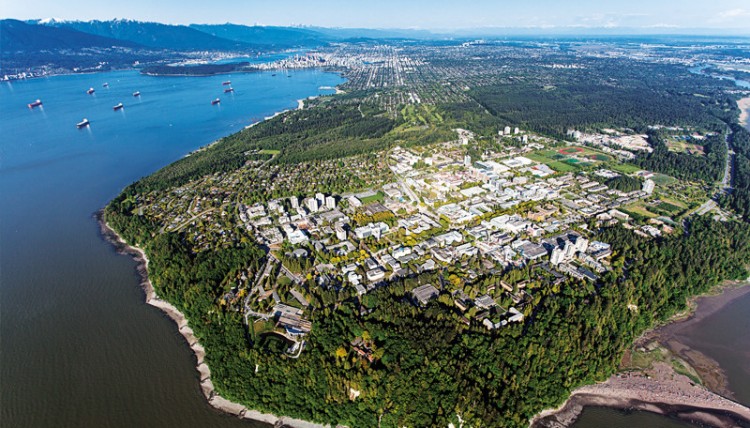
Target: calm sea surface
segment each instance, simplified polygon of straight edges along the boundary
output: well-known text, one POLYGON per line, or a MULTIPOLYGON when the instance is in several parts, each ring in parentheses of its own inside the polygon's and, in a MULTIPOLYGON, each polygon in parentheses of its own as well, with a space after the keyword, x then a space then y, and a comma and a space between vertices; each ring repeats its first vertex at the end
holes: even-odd
POLYGON ((146 305, 130 258, 116 254, 111 246, 100 238, 93 214, 128 184, 176 160, 195 149, 283 109, 296 108, 298 99, 331 91, 318 88, 335 86, 343 81, 338 75, 316 71, 291 71, 291 77, 261 73, 208 77, 147 77, 132 71, 67 76, 0 84, 0 425, 7 427, 156 427, 261 426, 214 412, 200 393, 193 355, 171 321, 156 308, 146 305), (222 81, 231 80, 236 92, 224 95, 222 81), (74 125, 86 117, 91 121, 91 128, 79 130, 74 125), (26 105, 40 97, 44 107, 30 110, 26 105), (113 112, 112 107, 122 101, 125 109, 113 112), (90 87, 96 88, 94 96, 84 93, 90 87), (216 98, 222 99, 218 107, 209 103, 216 98), (131 96, 138 89, 141 98, 131 96))

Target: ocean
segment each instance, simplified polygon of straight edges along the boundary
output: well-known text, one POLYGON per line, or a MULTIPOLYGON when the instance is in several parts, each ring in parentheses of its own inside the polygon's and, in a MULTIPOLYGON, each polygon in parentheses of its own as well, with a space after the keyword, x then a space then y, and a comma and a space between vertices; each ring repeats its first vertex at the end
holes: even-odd
POLYGON ((93 215, 130 183, 219 138, 280 111, 297 107, 297 99, 333 92, 329 88, 344 82, 339 75, 306 69, 275 77, 265 72, 203 77, 152 77, 129 71, 61 76, 0 84, 0 419, 6 427, 152 427, 264 426, 219 413, 207 404, 199 388, 193 355, 172 321, 154 307, 145 304, 133 263, 101 238, 93 215), (224 95, 222 81, 231 80, 234 93, 224 95), (29 109, 27 104, 41 98, 44 107, 29 109), (89 128, 75 128, 84 117, 90 121, 89 128), (121 102, 125 108, 115 112, 112 107, 121 102), (220 105, 210 105, 214 98, 221 98, 220 105), (85 93, 89 87, 96 89, 92 96, 85 93))

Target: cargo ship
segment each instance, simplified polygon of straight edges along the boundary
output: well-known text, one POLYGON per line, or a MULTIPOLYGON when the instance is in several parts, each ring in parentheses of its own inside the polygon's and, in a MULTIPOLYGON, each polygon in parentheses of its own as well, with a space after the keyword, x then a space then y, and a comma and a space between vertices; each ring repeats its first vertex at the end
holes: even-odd
POLYGON ((230 87, 230 88, 225 89, 224 92, 225 93, 229 93, 234 92, 234 89, 230 87))
POLYGON ((40 99, 37 99, 37 100, 33 102, 28 104, 28 107, 31 109, 42 105, 42 103, 40 99))
POLYGON ((211 101, 212 106, 213 105, 219 104, 221 99, 217 98, 211 101))
POLYGON ((121 109, 125 106, 121 103, 119 103, 113 107, 113 111, 114 110, 116 111, 121 109))
POLYGON ((140 96, 140 92, 139 91, 135 91, 133 94, 134 97, 138 97, 140 96))
POLYGON ((82 121, 76 124, 77 128, 81 129, 82 128, 88 127, 90 124, 89 120, 85 118, 82 121))
POLYGON ((92 87, 90 88, 85 92, 90 95, 94 93, 95 91, 96 90, 92 87))

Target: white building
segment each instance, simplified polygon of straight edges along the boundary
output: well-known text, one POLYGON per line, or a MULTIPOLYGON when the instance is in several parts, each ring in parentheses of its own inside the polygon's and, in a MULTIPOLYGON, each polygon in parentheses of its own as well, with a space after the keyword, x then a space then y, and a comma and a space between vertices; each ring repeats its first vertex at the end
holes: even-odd
POLYGON ((336 198, 333 196, 329 196, 325 198, 325 205, 328 209, 332 209, 331 210, 336 208, 336 198))
POLYGON ((352 196, 348 198, 348 202, 351 207, 353 208, 357 208, 361 206, 362 206, 362 202, 355 196, 352 196))
POLYGON ((376 239, 380 239, 380 237, 390 229, 388 225, 382 222, 374 224, 375 223, 369 223, 368 225, 356 228, 354 231, 356 237, 361 240, 369 237, 373 237, 376 239))
POLYGON ((368 280, 368 281, 373 282, 379 281, 385 278, 385 273, 380 267, 373 269, 366 272, 366 276, 368 280))
POLYGON ((645 193, 650 194, 648 195, 652 194, 655 188, 655 183, 652 179, 648 179, 644 181, 642 189, 645 193))
POLYGON ((287 235, 287 239, 289 240, 291 244, 295 245, 308 241, 308 238, 306 234, 301 230, 297 229, 287 235))
POLYGON ((306 198, 305 203, 310 212, 317 212, 319 209, 319 202, 317 199, 313 198, 306 198))
POLYGON ((550 264, 554 265, 555 266, 561 263, 565 260, 565 250, 559 247, 557 247, 552 250, 550 257, 550 264))
POLYGON ((338 222, 335 226, 335 232, 336 236, 339 241, 343 241, 346 240, 347 236, 346 231, 343 224, 338 222))

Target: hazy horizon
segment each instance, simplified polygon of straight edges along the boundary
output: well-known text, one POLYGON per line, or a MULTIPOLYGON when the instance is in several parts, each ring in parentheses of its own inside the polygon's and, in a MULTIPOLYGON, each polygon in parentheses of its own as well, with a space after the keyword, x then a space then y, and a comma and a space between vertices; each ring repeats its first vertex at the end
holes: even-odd
POLYGON ((349 3, 342 0, 324 0, 313 3, 297 0, 273 4, 224 0, 215 1, 210 8, 195 0, 186 0, 181 2, 167 1, 154 4, 147 0, 133 0, 127 3, 104 4, 91 0, 78 0, 63 4, 50 0, 40 0, 33 2, 4 2, 2 17, 23 20, 43 19, 76 20, 86 21, 91 20, 127 19, 174 24, 219 24, 230 23, 246 25, 425 30, 437 33, 496 32, 500 30, 554 32, 570 34, 598 31, 608 34, 655 34, 750 35, 750 8, 744 0, 719 0, 709 3, 697 0, 687 0, 677 4, 662 0, 603 1, 583 0, 575 4, 564 4, 550 0, 540 0, 530 4, 480 0, 465 4, 444 0, 429 1, 417 0, 404 5, 392 0, 384 0, 375 5, 349 3))

